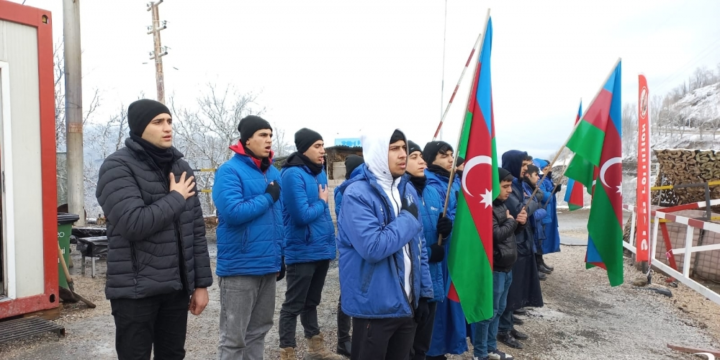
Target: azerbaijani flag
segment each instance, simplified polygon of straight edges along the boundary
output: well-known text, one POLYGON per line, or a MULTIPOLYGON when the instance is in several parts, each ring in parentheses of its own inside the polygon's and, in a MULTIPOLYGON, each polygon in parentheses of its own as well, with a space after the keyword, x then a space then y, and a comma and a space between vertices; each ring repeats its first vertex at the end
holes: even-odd
MULTIPOLYGON (((578 183, 577 185, 575 180, 569 178, 565 195, 564 201, 568 203, 569 209, 571 211, 580 209, 584 207, 584 198, 583 185, 578 183)), ((582 102, 581 100, 579 107, 577 116, 575 122, 576 125, 579 122, 582 115, 582 102)))
POLYGON ((462 181, 462 191, 460 191, 448 257, 448 267, 451 283, 448 298, 460 303, 468 323, 474 323, 493 317, 493 277, 492 273, 493 235, 492 202, 499 194, 500 189, 498 176, 493 111, 491 76, 492 22, 489 16, 470 95, 458 155, 466 158, 462 181))
POLYGON ((623 284, 623 249, 622 204, 622 161, 621 140, 622 136, 621 75, 621 62, 619 62, 577 126, 566 146, 576 153, 566 172, 567 176, 585 185, 593 194, 588 225, 589 238, 586 256, 587 267, 600 266, 606 269, 611 287, 623 284))

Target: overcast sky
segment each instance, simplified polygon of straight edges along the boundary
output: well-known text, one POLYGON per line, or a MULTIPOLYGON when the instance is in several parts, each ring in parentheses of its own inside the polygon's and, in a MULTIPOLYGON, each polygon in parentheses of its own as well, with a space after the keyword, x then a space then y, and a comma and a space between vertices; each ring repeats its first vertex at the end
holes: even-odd
MULTIPOLYGON (((443 28, 445 21, 445 0, 386 1, 270 1, 166 0, 160 7, 160 19, 168 21, 168 29, 162 32, 162 44, 171 48, 164 60, 167 98, 175 94, 176 101, 191 108, 208 81, 223 86, 230 84, 243 92, 260 92, 259 103, 267 108, 265 118, 292 133, 303 126, 321 131, 327 144, 340 137, 355 137, 381 123, 393 123, 405 131, 408 137, 421 145, 430 140, 475 39, 483 27, 487 9, 491 7, 494 29, 492 60, 493 89, 498 155, 509 149, 529 150, 536 157, 546 157, 555 152, 570 133, 580 97, 587 107, 619 56, 623 59, 623 102, 637 102, 637 75, 641 72, 648 76, 651 95, 663 94, 683 81, 701 64, 715 70, 720 62, 720 1, 708 0, 682 1, 448 1, 444 72, 445 90, 441 101, 441 83, 443 76, 443 28)), ((143 0, 96 0, 81 2, 84 104, 95 87, 101 90, 102 108, 97 120, 106 119, 122 103, 129 104, 142 92, 152 99, 156 94, 153 62, 148 59, 153 37, 145 32, 152 19, 143 0)), ((470 81, 469 71, 444 128, 443 139, 455 144, 470 81)), ((54 39, 62 38, 62 0, 27 0, 25 4, 53 11, 54 39)))

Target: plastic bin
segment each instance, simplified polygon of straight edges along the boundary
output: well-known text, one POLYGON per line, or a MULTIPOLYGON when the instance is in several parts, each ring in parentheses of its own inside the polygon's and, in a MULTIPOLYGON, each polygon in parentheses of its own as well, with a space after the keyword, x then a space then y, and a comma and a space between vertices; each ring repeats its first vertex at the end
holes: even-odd
MULTIPOLYGON (((79 220, 79 215, 67 213, 58 213, 58 241, 62 255, 65 259, 65 263, 69 265, 70 255, 70 239, 73 223, 79 220)), ((59 287, 68 288, 67 280, 60 260, 58 258, 59 287)))

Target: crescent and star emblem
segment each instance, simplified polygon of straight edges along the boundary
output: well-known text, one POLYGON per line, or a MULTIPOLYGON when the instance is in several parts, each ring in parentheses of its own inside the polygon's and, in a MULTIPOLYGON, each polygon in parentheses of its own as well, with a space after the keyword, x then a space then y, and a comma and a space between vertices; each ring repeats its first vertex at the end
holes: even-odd
MULTIPOLYGON (((474 167, 478 165, 485 164, 492 166, 492 160, 489 156, 482 155, 476 156, 466 162, 464 171, 462 177, 462 186, 465 193, 472 197, 476 197, 467 189, 467 179, 468 175, 474 167)), ((482 198, 481 203, 485 204, 485 208, 492 206, 492 190, 486 188, 485 194, 480 195, 482 198)))
MULTIPOLYGON (((602 183, 606 188, 611 188, 611 186, 607 184, 606 180, 605 179, 605 175, 608 168, 613 165, 620 164, 622 163, 622 158, 620 157, 615 157, 608 160, 602 165, 599 176, 602 183)), ((622 186, 621 184, 617 186, 616 186, 618 190, 617 193, 622 193, 622 186)))

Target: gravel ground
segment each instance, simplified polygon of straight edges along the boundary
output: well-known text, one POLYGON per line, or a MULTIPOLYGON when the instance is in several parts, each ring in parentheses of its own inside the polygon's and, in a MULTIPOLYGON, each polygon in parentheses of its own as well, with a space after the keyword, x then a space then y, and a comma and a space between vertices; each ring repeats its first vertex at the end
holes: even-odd
MULTIPOLYGON (((615 288, 609 287, 604 271, 600 269, 585 270, 583 261, 585 248, 581 246, 562 246, 562 252, 546 256, 546 261, 556 267, 554 273, 542 284, 545 303, 543 308, 530 309, 524 325, 517 328, 532 337, 524 343, 524 350, 501 348, 521 359, 688 359, 688 355, 672 351, 666 347, 667 343, 703 348, 720 348, 720 307, 682 285, 671 289, 674 297, 668 298, 652 292, 632 288, 632 280, 642 275, 627 261, 625 269, 625 284, 615 288)), ((99 276, 95 279, 79 276, 80 257, 75 254, 76 268, 71 270, 75 275, 76 291, 98 304, 96 309, 88 309, 82 304, 67 304, 57 322, 66 327, 67 336, 60 340, 54 335, 46 335, 0 345, 0 358, 9 360, 30 359, 115 359, 114 330, 109 303, 104 297, 105 262, 98 262, 99 276)), ((189 315, 187 345, 187 359, 214 359, 218 338, 219 290, 216 285, 210 288, 210 302, 203 314, 198 317, 189 315)), ((336 343, 336 316, 339 291, 337 265, 333 263, 328 274, 323 300, 318 310, 320 324, 325 333, 326 345, 334 350, 336 343)), ((560 212, 561 236, 576 239, 586 236, 585 228, 588 212, 560 212)), ((280 281, 277 287, 275 325, 266 338, 266 359, 279 359, 277 319, 284 296, 286 281, 280 281)), ((302 332, 302 325, 298 324, 297 340, 300 359, 306 350, 302 332)), ((473 359, 470 352, 462 355, 449 356, 448 359, 473 359)), ((216 248, 212 242, 210 250, 214 268, 216 248)), ((664 283, 664 278, 656 274, 653 278, 654 283, 664 283)))

